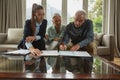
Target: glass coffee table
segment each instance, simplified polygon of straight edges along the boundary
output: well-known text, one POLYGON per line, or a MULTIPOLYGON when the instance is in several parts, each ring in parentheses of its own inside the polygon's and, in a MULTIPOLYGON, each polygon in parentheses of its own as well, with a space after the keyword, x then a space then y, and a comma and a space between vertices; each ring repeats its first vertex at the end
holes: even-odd
MULTIPOLYGON (((67 80, 72 79, 77 80, 84 79, 88 80, 86 79, 92 79, 90 80, 95 79, 120 79, 120 66, 117 65, 105 59, 98 56, 93 56, 92 59, 93 62, 91 66, 92 66, 91 69, 88 69, 92 72, 88 73, 83 72, 77 73, 72 73, 74 72, 67 70, 69 69, 65 67, 65 65, 63 57, 57 57, 58 61, 57 59, 58 64, 57 66, 59 67, 58 72, 52 72, 54 71, 54 67, 48 64, 48 62, 47 62, 49 57, 45 57, 46 61, 47 69, 47 73, 37 73, 33 72, 35 73, 28 72, 28 74, 25 70, 24 60, 24 56, 14 56, 6 55, 2 54, 6 51, 0 51, 0 79, 4 80, 6 79, 13 80, 18 79, 16 80, 26 79, 24 80, 29 79, 33 80, 36 79, 36 80, 43 79, 47 80, 51 79, 50 80, 54 79, 55 80, 59 79, 64 80, 64 79, 67 80)), ((85 68, 87 65, 85 67, 85 63, 84 66, 85 68)))
POLYGON ((12 73, 17 72, 24 72, 24 56, 14 56, 8 55, 4 55, 5 52, 7 52, 7 50, 3 50, 5 51, 0 51, 0 72, 8 72, 12 73))

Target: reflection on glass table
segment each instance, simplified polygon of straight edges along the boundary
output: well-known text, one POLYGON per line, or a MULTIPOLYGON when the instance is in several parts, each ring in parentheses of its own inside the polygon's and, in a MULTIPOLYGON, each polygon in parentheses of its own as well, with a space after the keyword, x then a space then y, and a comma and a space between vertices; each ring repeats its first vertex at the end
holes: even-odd
POLYGON ((12 56, 0 55, 0 72, 24 72, 24 60, 23 56, 12 56))
MULTIPOLYGON (((46 57, 44 57, 46 62, 47 73, 70 73, 79 74, 77 73, 82 74, 120 74, 120 67, 109 61, 102 58, 98 56, 94 56, 90 58, 84 57, 85 58, 81 57, 72 57, 64 56, 66 57, 60 56, 54 57, 50 56, 50 57, 48 56, 46 57), (69 60, 69 59, 76 59, 79 64, 75 66, 71 66, 69 60), (77 66, 79 67, 76 67, 77 66)), ((3 52, 0 52, 0 72, 16 72, 21 73, 26 72, 25 66, 24 63, 24 56, 17 56, 3 55, 3 52)), ((74 60, 72 62, 73 65, 75 63, 74 60)))

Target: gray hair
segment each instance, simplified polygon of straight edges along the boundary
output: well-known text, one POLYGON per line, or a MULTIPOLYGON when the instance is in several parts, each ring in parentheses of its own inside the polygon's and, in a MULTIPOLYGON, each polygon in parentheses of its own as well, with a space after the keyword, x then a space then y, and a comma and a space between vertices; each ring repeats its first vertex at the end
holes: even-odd
POLYGON ((77 15, 84 15, 86 17, 87 14, 85 10, 79 10, 74 14, 77 15))
POLYGON ((54 13, 53 18, 56 16, 57 16, 61 17, 62 16, 58 13, 54 13))

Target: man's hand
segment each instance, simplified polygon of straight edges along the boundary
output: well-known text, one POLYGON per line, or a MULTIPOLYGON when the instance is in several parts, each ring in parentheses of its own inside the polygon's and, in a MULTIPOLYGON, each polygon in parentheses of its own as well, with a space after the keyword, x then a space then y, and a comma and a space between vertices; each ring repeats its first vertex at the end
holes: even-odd
POLYGON ((77 51, 80 47, 80 45, 78 44, 75 45, 69 50, 73 51, 77 51))
POLYGON ((32 42, 37 38, 34 36, 30 36, 26 37, 26 40, 24 41, 28 42, 32 42))
POLYGON ((67 46, 63 44, 61 44, 59 48, 61 49, 59 50, 66 50, 67 48, 67 46))

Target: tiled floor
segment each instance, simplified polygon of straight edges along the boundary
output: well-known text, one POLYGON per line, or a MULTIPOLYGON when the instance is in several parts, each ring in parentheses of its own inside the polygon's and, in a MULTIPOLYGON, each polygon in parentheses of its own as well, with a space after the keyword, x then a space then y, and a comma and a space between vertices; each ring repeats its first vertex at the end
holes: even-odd
POLYGON ((114 63, 120 66, 120 58, 116 57, 115 56, 114 61, 111 61, 114 63))

